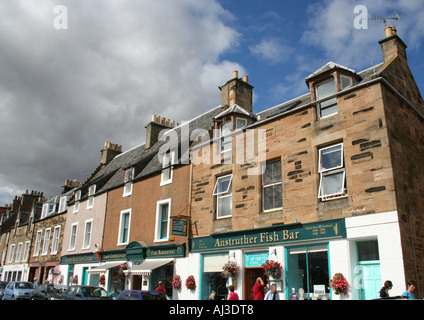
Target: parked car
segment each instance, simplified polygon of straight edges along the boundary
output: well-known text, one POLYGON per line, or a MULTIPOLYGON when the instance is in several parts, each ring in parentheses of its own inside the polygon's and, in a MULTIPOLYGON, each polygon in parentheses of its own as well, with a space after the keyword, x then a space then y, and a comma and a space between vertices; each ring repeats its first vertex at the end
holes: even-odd
POLYGON ((84 285, 73 285, 68 288, 62 295, 62 300, 113 300, 113 297, 109 295, 107 291, 100 287, 84 285))
POLYGON ((32 299, 33 293, 33 285, 31 282, 21 281, 13 281, 8 283, 4 291, 3 298, 3 300, 19 300, 28 299, 26 300, 32 299))
POLYGON ((33 299, 36 300, 59 300, 62 298, 62 294, 68 289, 68 287, 64 285, 54 284, 41 284, 40 286, 35 289, 34 290, 33 295, 33 299))
POLYGON ((3 297, 4 290, 8 283, 7 281, 0 281, 0 299, 4 298, 3 297))
POLYGON ((169 299, 167 295, 166 294, 154 291, 134 290, 125 290, 120 293, 115 299, 116 300, 167 300, 169 299))

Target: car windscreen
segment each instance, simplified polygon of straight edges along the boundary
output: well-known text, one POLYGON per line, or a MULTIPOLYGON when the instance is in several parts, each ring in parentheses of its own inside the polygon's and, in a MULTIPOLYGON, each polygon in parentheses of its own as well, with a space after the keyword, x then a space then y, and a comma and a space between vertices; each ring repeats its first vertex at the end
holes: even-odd
POLYGON ((84 296, 89 297, 107 297, 109 296, 107 292, 103 289, 95 287, 85 287, 83 288, 84 296))
POLYGON ((15 284, 15 288, 18 289, 33 289, 33 287, 32 283, 26 282, 18 282, 15 284))

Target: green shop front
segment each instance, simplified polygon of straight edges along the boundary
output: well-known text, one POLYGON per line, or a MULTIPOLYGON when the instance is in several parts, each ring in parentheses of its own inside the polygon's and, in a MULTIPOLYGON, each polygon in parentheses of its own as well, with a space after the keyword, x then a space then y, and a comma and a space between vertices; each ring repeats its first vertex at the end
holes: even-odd
POLYGON ((200 263, 200 278, 199 299, 225 299, 230 283, 234 286, 241 299, 249 300, 253 299, 252 289, 258 277, 262 278, 267 287, 275 283, 281 299, 331 299, 329 284, 331 273, 330 244, 346 238, 345 220, 341 219, 309 224, 304 224, 276 225, 269 227, 220 233, 212 234, 206 237, 192 238, 190 242, 190 254, 201 254, 200 263), (269 260, 278 262, 281 267, 279 274, 267 274, 262 266, 269 260), (222 277, 223 266, 230 261, 237 266, 239 271, 236 275, 225 278, 222 277))

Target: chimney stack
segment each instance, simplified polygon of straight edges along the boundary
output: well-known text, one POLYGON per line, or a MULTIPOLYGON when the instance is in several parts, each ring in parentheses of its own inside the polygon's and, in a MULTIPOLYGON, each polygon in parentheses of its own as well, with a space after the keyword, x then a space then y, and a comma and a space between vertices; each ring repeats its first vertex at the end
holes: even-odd
POLYGON ((221 106, 224 108, 231 107, 235 104, 241 107, 250 112, 252 112, 252 96, 253 88, 248 82, 248 77, 246 74, 243 79, 238 78, 238 72, 236 69, 233 73, 233 79, 229 80, 227 83, 220 87, 221 93, 221 106))
POLYGON ((147 150, 151 147, 157 142, 159 138, 159 134, 161 130, 174 128, 177 124, 172 120, 162 117, 156 115, 152 115, 151 121, 150 123, 146 125, 146 135, 145 150, 147 150))
POLYGON ((122 153, 122 146, 111 142, 106 141, 104 144, 104 148, 101 151, 101 155, 100 164, 104 167, 116 156, 121 153, 122 153))
POLYGON ((384 62, 388 62, 398 57, 404 59, 405 61, 407 60, 406 53, 406 49, 407 47, 403 41, 399 38, 395 25, 385 27, 385 38, 379 41, 379 43, 381 46, 383 54, 384 62))

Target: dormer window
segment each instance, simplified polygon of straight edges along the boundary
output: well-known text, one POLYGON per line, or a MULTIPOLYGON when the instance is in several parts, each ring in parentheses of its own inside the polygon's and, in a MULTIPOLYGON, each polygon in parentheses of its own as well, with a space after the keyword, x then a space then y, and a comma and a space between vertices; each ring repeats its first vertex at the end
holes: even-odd
POLYGON ((61 213, 65 211, 66 211, 67 207, 67 196, 64 196, 60 198, 59 209, 59 213, 61 213))
POLYGON ((74 208, 73 213, 75 213, 79 211, 81 195, 81 190, 77 190, 75 193, 75 197, 74 208))
MULTIPOLYGON (((338 113, 337 98, 333 96, 333 98, 323 101, 317 104, 318 117, 321 118, 327 117, 338 113)), ((333 95, 336 93, 336 89, 334 77, 333 79, 326 81, 316 85, 316 99, 319 100, 324 99, 333 95)))
POLYGON ((94 204, 94 195, 96 191, 96 185, 93 185, 89 187, 88 198, 89 196, 87 203, 87 209, 89 209, 93 208, 94 204))
POLYGON ((232 148, 232 138, 230 135, 230 134, 232 130, 232 121, 230 120, 227 121, 221 124, 220 130, 221 136, 221 152, 226 152, 231 150, 232 148))
POLYGON ((41 219, 45 218, 48 215, 49 211, 49 203, 44 203, 42 209, 41 219))
POLYGON ((124 178, 123 176, 124 182, 124 188, 123 197, 129 196, 132 194, 133 186, 134 173, 135 169, 134 167, 130 168, 129 168, 124 171, 124 178))
POLYGON ((162 165, 161 180, 160 186, 166 185, 172 183, 173 179, 173 166, 175 163, 175 152, 170 152, 170 153, 169 157, 167 154, 163 155, 162 161, 162 165))

